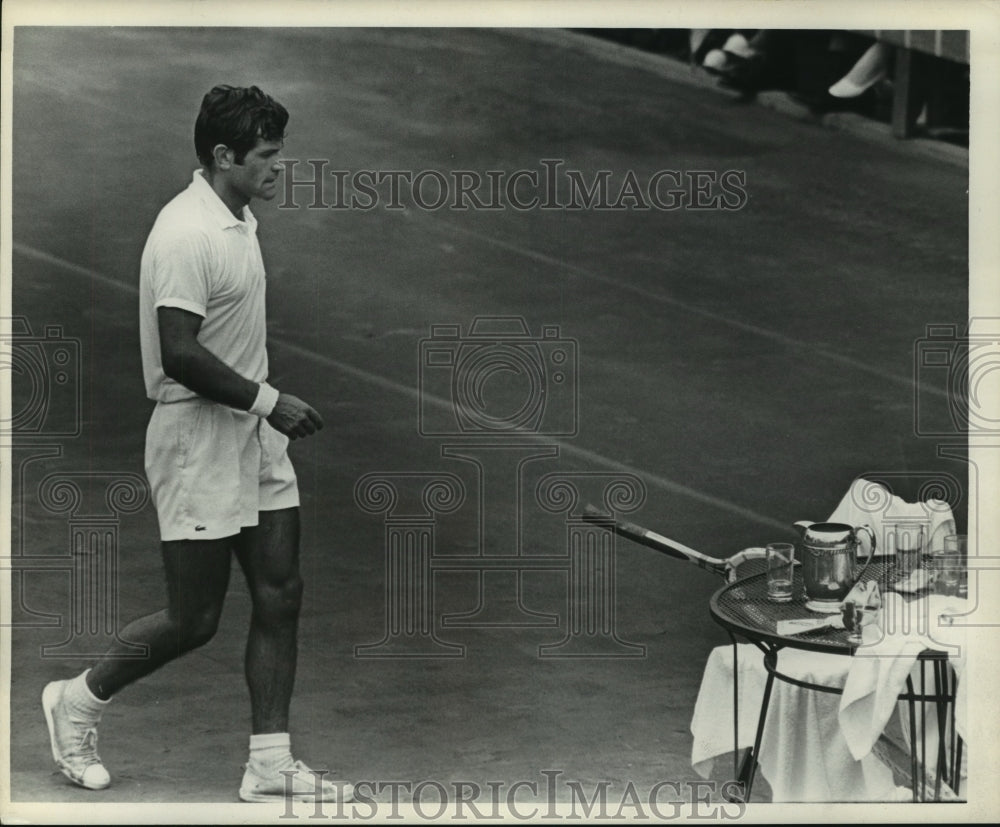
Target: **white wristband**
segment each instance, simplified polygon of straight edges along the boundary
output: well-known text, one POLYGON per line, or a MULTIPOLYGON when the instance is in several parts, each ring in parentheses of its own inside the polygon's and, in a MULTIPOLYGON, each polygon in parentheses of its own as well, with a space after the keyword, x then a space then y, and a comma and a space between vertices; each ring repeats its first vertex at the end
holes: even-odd
POLYGON ((266 418, 271 414, 277 402, 279 395, 279 391, 265 382, 260 384, 258 392, 253 404, 248 412, 262 418, 266 418))

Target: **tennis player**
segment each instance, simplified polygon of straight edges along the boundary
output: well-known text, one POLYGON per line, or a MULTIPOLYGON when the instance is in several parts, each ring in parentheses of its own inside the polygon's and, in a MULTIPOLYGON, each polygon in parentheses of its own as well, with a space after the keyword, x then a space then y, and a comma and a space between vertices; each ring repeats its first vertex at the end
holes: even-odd
POLYGON ((313 436, 324 422, 310 405, 267 384, 265 273, 249 201, 276 197, 287 109, 256 87, 216 86, 205 96, 195 126, 195 146, 200 165, 190 184, 161 210, 148 237, 140 267, 140 338, 146 393, 156 404, 147 431, 145 465, 158 517, 167 590, 167 608, 133 621, 122 630, 121 639, 148 647, 146 659, 122 659, 116 646, 77 678, 49 683, 41 695, 55 761, 66 776, 85 789, 104 789, 111 780, 97 753, 97 725, 109 700, 127 685, 210 640, 218 627, 234 553, 246 578, 252 598, 252 617, 244 656, 252 719, 249 758, 238 794, 244 801, 352 799, 351 785, 335 783, 292 757, 288 715, 296 668, 297 630, 303 585, 299 570, 299 497, 296 476, 287 453, 288 440, 313 436))

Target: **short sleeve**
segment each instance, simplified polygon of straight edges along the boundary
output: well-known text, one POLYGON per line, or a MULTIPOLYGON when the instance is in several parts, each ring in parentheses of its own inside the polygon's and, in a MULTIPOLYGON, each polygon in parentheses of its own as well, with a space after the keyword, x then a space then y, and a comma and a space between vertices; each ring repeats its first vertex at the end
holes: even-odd
POLYGON ((152 240, 150 282, 152 290, 154 308, 165 307, 177 307, 205 317, 210 295, 211 269, 211 243, 206 235, 196 230, 186 232, 176 231, 164 233, 152 240))

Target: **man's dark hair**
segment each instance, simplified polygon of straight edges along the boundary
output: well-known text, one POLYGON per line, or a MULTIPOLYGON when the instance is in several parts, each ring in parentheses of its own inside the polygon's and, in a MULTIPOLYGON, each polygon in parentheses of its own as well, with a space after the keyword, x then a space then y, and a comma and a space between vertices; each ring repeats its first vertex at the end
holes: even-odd
POLYGON ((256 145, 258 138, 267 141, 282 141, 289 114, 283 106, 256 86, 242 87, 218 85, 205 95, 195 125, 195 146, 198 157, 203 165, 210 168, 214 161, 213 148, 220 144, 234 150, 236 163, 242 164, 247 153, 256 145))

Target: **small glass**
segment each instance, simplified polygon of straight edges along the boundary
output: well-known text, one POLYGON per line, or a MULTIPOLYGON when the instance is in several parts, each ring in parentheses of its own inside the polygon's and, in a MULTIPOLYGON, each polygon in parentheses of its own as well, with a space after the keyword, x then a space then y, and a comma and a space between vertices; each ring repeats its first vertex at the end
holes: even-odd
POLYGON ((959 596, 961 583, 966 565, 967 555, 967 535, 949 535, 944 538, 943 549, 934 553, 932 559, 935 572, 935 590, 938 594, 950 596, 959 596))
POLYGON ((925 546, 924 524, 910 525, 896 525, 893 534, 896 575, 901 578, 909 577, 913 571, 920 567, 925 546))
POLYGON ((793 597, 793 574, 795 546, 791 543, 771 543, 766 546, 767 576, 767 598, 773 602, 790 602, 793 597))
POLYGON ((846 601, 843 606, 842 615, 845 628, 848 632, 847 641, 853 645, 860 645, 862 641, 862 628, 877 622, 879 614, 879 607, 875 605, 867 605, 850 601, 846 601))

